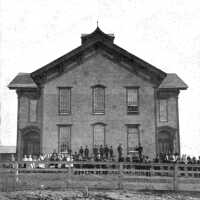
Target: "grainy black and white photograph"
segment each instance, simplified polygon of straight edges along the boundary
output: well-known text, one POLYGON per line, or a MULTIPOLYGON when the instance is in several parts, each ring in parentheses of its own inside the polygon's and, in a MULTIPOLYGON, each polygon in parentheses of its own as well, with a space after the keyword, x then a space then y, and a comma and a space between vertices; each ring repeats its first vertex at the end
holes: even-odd
POLYGON ((200 96, 200 0, 169 0, 165 1, 155 0, 37 0, 0 0, 0 199, 5 200, 129 200, 195 200, 200 199, 200 108, 199 104, 200 96))

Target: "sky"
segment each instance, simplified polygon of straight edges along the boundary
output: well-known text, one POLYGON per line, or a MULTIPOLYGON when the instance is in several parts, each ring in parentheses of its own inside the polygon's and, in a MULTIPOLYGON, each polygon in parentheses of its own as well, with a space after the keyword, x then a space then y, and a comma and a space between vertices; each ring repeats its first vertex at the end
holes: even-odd
POLYGON ((80 37, 82 33, 91 33, 96 27, 98 22, 100 28, 106 33, 114 33, 116 44, 160 69, 168 73, 177 73, 189 86, 188 90, 182 91, 179 96, 179 108, 181 147, 181 153, 197 156, 200 155, 200 108, 199 104, 200 96, 200 0, 169 0, 165 1, 157 0, 70 0, 0 0, 0 110, 0 140, 2 145, 16 145, 17 111, 17 96, 15 90, 10 90, 6 87, 12 79, 20 72, 31 72, 41 67, 75 48, 81 44, 80 37))

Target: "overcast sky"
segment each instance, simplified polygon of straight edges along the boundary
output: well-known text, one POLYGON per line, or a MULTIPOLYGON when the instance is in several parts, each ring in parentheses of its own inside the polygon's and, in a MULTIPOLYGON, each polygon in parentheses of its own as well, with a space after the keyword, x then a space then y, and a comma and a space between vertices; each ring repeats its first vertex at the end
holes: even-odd
POLYGON ((1 68, 0 75, 1 118, 0 137, 2 144, 7 145, 16 145, 17 109, 17 97, 15 91, 10 91, 7 87, 8 83, 20 72, 31 72, 50 62, 80 45, 80 37, 81 33, 91 33, 96 27, 96 22, 98 19, 100 28, 106 33, 115 33, 115 43, 135 55, 141 58, 168 73, 176 73, 188 84, 189 89, 185 91, 181 91, 179 98, 180 122, 181 152, 193 155, 200 155, 200 50, 200 0, 194 0, 123 0, 28 0, 1 0, 0 13, 0 26, 1 30, 0 53, 0 64, 1 68))

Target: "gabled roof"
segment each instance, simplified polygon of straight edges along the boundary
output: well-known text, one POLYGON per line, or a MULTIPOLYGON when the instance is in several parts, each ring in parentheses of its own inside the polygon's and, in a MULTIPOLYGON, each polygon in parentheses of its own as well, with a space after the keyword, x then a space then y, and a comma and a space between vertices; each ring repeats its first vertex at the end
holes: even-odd
POLYGON ((106 34, 97 27, 95 31, 90 34, 86 34, 82 35, 82 45, 66 54, 50 63, 39 69, 31 73, 31 77, 32 77, 34 81, 36 77, 41 77, 42 75, 55 68, 58 68, 62 63, 67 61, 71 59, 73 60, 77 60, 86 50, 93 48, 103 48, 103 50, 107 51, 112 54, 116 54, 116 57, 123 57, 126 62, 127 62, 135 68, 136 68, 146 73, 150 74, 161 81, 166 75, 166 73, 157 68, 141 59, 132 54, 118 46, 113 43, 114 38, 113 34, 106 34))
POLYGON ((37 88, 37 87, 36 83, 33 80, 30 75, 30 73, 19 73, 10 83, 8 86, 10 89, 25 88, 37 88))
POLYGON ((175 74, 168 74, 139 58, 125 50, 113 43, 114 39, 114 34, 106 34, 97 27, 96 30, 89 34, 82 34, 81 38, 82 42, 81 46, 78 47, 66 54, 33 72, 31 74, 27 73, 19 73, 8 86, 10 89, 27 88, 37 88, 37 84, 41 84, 41 80, 45 81, 46 76, 55 71, 59 72, 58 74, 63 71, 63 66, 67 67, 70 66, 70 63, 76 62, 78 63, 82 56, 87 52, 98 49, 102 49, 111 55, 123 65, 125 62, 130 67, 131 71, 135 72, 136 70, 142 72, 142 74, 146 74, 150 77, 152 82, 156 83, 157 87, 160 84, 159 89, 169 89, 173 88, 178 89, 186 89, 187 85, 175 74))
POLYGON ((162 82, 159 87, 159 89, 187 89, 188 87, 181 78, 176 75, 178 74, 172 73, 168 73, 167 75, 162 82))

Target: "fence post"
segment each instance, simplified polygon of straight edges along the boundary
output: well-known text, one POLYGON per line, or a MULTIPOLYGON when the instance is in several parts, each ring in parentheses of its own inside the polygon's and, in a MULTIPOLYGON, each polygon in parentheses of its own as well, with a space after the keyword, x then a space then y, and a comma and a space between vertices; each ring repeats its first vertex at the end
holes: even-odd
POLYGON ((16 187, 19 181, 19 169, 18 171, 19 166, 18 162, 14 162, 14 170, 15 174, 14 177, 15 175, 14 189, 15 191, 16 189, 16 187))
POLYGON ((70 178, 71 168, 70 164, 71 164, 68 160, 65 164, 65 167, 67 164, 67 175, 66 180, 67 178, 66 183, 66 187, 69 188, 70 182, 70 178))
POLYGON ((17 184, 19 181, 19 175, 18 166, 18 162, 16 162, 14 163, 15 169, 15 178, 17 184))
POLYGON ((150 165, 150 177, 154 176, 154 169, 152 163, 150 165))
POLYGON ((173 183, 173 190, 176 191, 178 190, 178 166, 175 162, 174 164, 174 170, 173 183))
POLYGON ((120 162, 119 165, 119 171, 118 184, 118 189, 122 189, 123 187, 122 183, 123 173, 123 163, 120 162))

